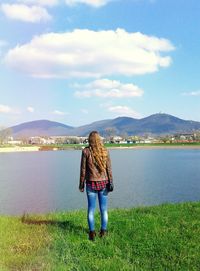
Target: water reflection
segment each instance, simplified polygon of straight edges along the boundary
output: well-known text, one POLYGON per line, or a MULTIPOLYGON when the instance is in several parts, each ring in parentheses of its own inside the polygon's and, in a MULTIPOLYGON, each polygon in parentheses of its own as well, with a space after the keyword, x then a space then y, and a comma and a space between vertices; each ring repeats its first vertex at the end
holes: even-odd
MULTIPOLYGON (((86 196, 78 191, 79 172, 81 151, 71 151, 20 153, 0 153, 0 214, 42 213, 59 210, 66 210, 86 208, 86 196)), ((200 169, 199 165, 200 159, 200 154, 199 150, 171 150, 167 149, 147 150, 130 150, 110 150, 115 186, 115 191, 109 195, 109 205, 113 208, 129 207, 134 206, 159 204, 165 202, 170 202, 191 201, 200 200, 200 181, 199 183, 200 169)))

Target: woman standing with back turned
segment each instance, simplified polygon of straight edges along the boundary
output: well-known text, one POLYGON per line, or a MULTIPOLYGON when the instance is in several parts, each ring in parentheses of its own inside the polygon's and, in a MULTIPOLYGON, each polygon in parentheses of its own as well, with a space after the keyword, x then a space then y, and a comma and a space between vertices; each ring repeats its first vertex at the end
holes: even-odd
POLYGON ((90 133, 88 140, 89 140, 89 146, 83 149, 82 154, 81 160, 80 179, 79 190, 84 193, 84 185, 86 181, 86 191, 88 203, 88 212, 87 214, 89 230, 89 239, 93 241, 96 235, 95 228, 95 223, 94 216, 96 204, 96 197, 98 196, 99 205, 101 216, 101 228, 99 234, 100 238, 107 234, 108 213, 107 212, 107 201, 108 193, 107 184, 110 182, 112 186, 112 176, 111 163, 109 154, 108 150, 104 147, 100 136, 96 130, 90 133))

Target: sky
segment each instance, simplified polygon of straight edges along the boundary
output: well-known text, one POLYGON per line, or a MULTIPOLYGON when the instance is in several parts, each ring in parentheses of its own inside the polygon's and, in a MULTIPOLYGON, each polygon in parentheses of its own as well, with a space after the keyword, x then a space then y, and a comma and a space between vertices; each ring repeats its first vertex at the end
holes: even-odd
POLYGON ((25 122, 42 119, 60 122, 72 126, 79 126, 100 120, 126 116, 140 119, 156 113, 167 113, 186 120, 200 121, 200 0, 194 0, 68 0, 0 0, 0 127, 8 127, 25 122))

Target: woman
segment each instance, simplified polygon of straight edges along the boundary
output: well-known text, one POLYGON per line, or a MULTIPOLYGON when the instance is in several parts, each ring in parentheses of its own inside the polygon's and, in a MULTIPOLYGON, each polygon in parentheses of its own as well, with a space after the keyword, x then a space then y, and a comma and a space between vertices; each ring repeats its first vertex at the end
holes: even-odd
POLYGON ((96 197, 98 196, 99 205, 101 216, 101 227, 100 231, 99 236, 102 237, 107 234, 108 213, 107 212, 107 200, 108 194, 107 185, 109 182, 113 184, 112 176, 111 163, 109 153, 102 143, 100 136, 96 130, 90 133, 88 140, 89 140, 89 146, 83 149, 82 154, 81 162, 80 177, 79 190, 84 193, 84 185, 86 181, 86 189, 88 204, 88 212, 87 214, 89 230, 89 240, 94 241, 96 235, 95 228, 95 223, 94 216, 96 204, 96 197))

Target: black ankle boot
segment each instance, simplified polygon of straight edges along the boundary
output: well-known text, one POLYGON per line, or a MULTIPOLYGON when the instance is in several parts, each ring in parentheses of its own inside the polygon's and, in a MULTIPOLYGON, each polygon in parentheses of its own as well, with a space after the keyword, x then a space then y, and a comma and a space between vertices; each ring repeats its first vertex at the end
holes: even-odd
POLYGON ((89 240, 94 241, 95 240, 96 232, 94 231, 90 231, 89 234, 89 240))
POLYGON ((103 236, 107 235, 107 230, 105 230, 101 229, 99 233, 99 237, 105 237, 103 236))

